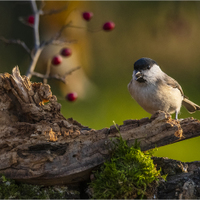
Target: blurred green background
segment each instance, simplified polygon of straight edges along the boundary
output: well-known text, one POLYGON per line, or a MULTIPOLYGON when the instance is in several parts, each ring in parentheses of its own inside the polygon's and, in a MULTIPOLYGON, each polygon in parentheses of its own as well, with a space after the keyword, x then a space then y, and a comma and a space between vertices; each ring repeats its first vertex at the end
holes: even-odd
MULTIPOLYGON (((67 118, 72 117, 84 125, 88 126, 95 129, 100 129, 113 125, 113 120, 118 124, 122 124, 124 120, 131 119, 140 119, 146 117, 151 117, 130 96, 127 89, 127 85, 131 79, 133 70, 133 63, 141 57, 149 57, 157 61, 157 62, 166 73, 176 79, 181 85, 186 96, 196 103, 200 105, 200 2, 174 1, 156 1, 152 2, 136 1, 73 1, 69 2, 65 1, 45 1, 45 5, 44 10, 60 8, 68 2, 68 8, 65 12, 55 15, 45 16, 41 16, 40 27, 41 40, 47 40, 58 31, 60 27, 71 20, 74 26, 78 26, 80 28, 69 28, 64 31, 63 36, 67 41, 76 40, 76 42, 66 45, 73 49, 73 54, 70 58, 65 60, 61 66, 52 68, 52 73, 64 73, 68 70, 77 66, 81 66, 80 70, 75 72, 69 77, 67 86, 57 81, 50 81, 53 93, 57 96, 59 101, 62 105, 62 113, 67 118), (117 27, 112 31, 108 32, 102 31, 102 26, 107 21, 114 21, 117 27), (69 92, 77 92, 79 96, 76 102, 66 102, 65 95, 69 92), (83 20, 82 15, 83 11, 89 11, 93 12, 94 16, 91 21, 87 22, 83 20)), ((32 28, 24 25, 17 19, 21 16, 24 17, 29 16, 32 12, 29 1, 22 1, 0 1, 0 35, 8 38, 24 40, 30 48, 33 46, 33 33, 32 28)), ((200 160, 200 137, 159 148, 156 156, 163 156, 184 161, 189 161, 200 160)), ((30 62, 29 57, 23 49, 19 46, 0 43, 0 72, 7 72, 11 73, 12 68, 16 65, 20 66, 21 73, 25 74, 30 62)), ((59 52, 62 46, 50 46, 45 49, 40 58, 35 71, 44 72, 47 61, 59 52)), ((183 107, 178 118, 183 118, 192 117, 200 119, 200 112, 190 115, 183 107)), ((32 81, 42 81, 33 77, 32 81)))

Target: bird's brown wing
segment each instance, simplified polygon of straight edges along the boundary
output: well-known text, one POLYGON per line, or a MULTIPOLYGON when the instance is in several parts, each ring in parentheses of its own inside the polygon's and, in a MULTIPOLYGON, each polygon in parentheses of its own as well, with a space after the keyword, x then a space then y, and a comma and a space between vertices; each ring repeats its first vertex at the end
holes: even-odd
POLYGON ((185 96, 181 87, 178 83, 177 81, 170 77, 166 74, 164 78, 164 82, 165 81, 167 85, 171 86, 171 87, 179 89, 183 97, 182 105, 188 110, 188 112, 192 113, 196 111, 196 110, 200 110, 200 106, 189 100, 189 98, 185 96))
POLYGON ((179 90, 181 93, 183 97, 185 97, 183 91, 181 87, 176 80, 172 78, 166 74, 165 74, 164 78, 164 82, 168 85, 174 88, 180 89, 179 90))

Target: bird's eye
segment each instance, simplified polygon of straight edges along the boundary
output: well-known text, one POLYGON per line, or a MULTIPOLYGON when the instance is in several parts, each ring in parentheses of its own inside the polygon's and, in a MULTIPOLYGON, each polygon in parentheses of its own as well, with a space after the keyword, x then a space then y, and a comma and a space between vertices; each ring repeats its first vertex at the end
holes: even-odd
POLYGON ((147 69, 150 69, 152 67, 149 65, 148 64, 147 69))

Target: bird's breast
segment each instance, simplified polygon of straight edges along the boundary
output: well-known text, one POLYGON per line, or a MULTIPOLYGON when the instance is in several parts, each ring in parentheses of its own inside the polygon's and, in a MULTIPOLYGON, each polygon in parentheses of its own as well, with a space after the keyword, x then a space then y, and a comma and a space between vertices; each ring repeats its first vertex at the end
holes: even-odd
POLYGON ((144 83, 140 83, 132 79, 128 86, 129 91, 131 95, 138 103, 143 109, 152 114, 156 112, 157 110, 161 110, 165 111, 169 113, 173 113, 178 109, 180 109, 183 97, 182 96, 180 92, 177 88, 173 88, 169 86, 161 84, 159 84, 159 86, 155 84, 144 83))

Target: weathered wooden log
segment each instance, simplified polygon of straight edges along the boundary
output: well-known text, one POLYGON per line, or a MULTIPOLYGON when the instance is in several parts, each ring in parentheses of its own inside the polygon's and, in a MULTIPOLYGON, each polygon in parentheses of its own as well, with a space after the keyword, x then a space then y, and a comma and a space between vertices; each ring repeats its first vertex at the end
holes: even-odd
POLYGON ((156 198, 161 199, 199 199, 200 197, 200 161, 190 162, 186 162, 186 163, 166 158, 160 158, 154 157, 153 159, 155 164, 157 164, 157 169, 162 168, 162 173, 167 174, 168 174, 167 179, 167 181, 161 183, 157 189, 157 194, 155 194, 156 198))
MULTIPOLYGON (((13 69, 12 75, 6 73, 0 75, 0 166, 0 173, 4 174, 9 178, 29 183, 48 185, 77 183, 88 179, 90 174, 93 169, 103 163, 109 156, 109 151, 111 142, 110 138, 115 138, 120 136, 115 126, 99 130, 89 129, 72 119, 65 119, 60 112, 61 106, 57 101, 56 97, 52 94, 49 85, 40 83, 31 83, 27 77, 21 77, 18 67, 13 69)), ((162 112, 158 112, 150 118, 146 118, 139 120, 126 120, 123 125, 118 126, 122 137, 127 140, 131 145, 136 139, 141 142, 141 149, 145 150, 169 144, 200 135, 200 122, 192 118, 188 118, 181 121, 173 120, 169 114, 162 112)))

